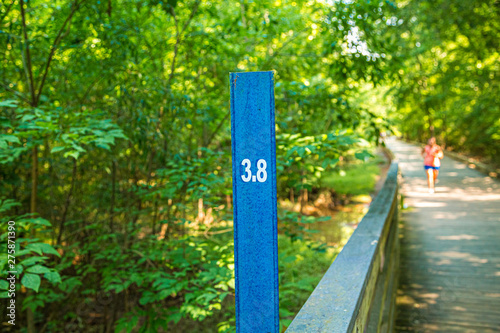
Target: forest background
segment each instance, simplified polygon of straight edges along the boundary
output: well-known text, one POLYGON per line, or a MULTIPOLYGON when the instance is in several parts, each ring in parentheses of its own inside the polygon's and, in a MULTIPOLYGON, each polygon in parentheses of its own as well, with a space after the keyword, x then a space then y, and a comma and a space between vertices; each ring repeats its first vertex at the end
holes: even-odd
MULTIPOLYGON (((229 71, 275 70, 278 196, 302 204, 314 199, 326 172, 341 177, 343 169, 367 159, 383 133, 397 132, 407 139, 422 141, 435 134, 441 145, 498 166, 500 162, 500 109, 499 78, 500 2, 496 0, 293 1, 107 0, 0 0, 0 161, 1 275, 6 277, 8 220, 16 221, 17 325, 27 332, 131 332, 186 331, 229 332, 234 330, 234 268, 232 228, 229 98, 229 71)), ((280 208, 280 281, 282 326, 286 326, 317 282, 315 266, 328 267, 325 246, 309 239, 306 226, 317 218, 280 208)), ((3 322, 2 331, 17 331, 3 322)), ((1 280, 0 289, 7 290, 6 280, 1 280)))

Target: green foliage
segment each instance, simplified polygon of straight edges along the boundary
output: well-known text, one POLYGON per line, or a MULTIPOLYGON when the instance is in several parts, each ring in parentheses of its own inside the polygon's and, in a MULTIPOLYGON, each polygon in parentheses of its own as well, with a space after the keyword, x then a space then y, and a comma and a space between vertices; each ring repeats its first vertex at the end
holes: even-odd
POLYGON ((334 171, 325 174, 321 180, 321 184, 323 188, 328 188, 334 190, 337 194, 354 196, 359 195, 368 195, 373 191, 380 171, 380 159, 373 159, 364 163, 354 163, 334 171))
POLYGON ((137 243, 127 252, 116 252, 117 248, 111 245, 103 251, 99 244, 105 239, 97 239, 95 243, 89 244, 87 251, 91 251, 95 247, 101 248, 101 253, 95 256, 96 263, 92 266, 92 271, 86 271, 86 267, 81 267, 82 275, 91 274, 93 270, 99 271, 102 291, 111 292, 118 295, 127 289, 128 294, 136 299, 136 305, 130 309, 118 323, 116 330, 134 328, 138 318, 146 316, 147 324, 143 326, 143 331, 157 331, 159 327, 168 327, 170 322, 176 323, 183 317, 188 317, 200 321, 221 309, 221 304, 227 295, 234 292, 234 268, 232 252, 232 244, 221 246, 214 245, 194 238, 186 238, 168 242, 159 242, 151 237, 148 241, 137 243), (164 301, 178 300, 179 305, 165 308, 164 301))
MULTIPOLYGON (((52 285, 57 285, 61 280, 60 274, 51 261, 49 256, 53 256, 60 257, 60 254, 51 245, 44 242, 37 238, 27 237, 29 232, 34 232, 43 233, 49 231, 51 226, 50 222, 40 217, 32 217, 29 215, 20 216, 16 218, 10 218, 5 213, 9 211, 12 207, 20 206, 18 202, 9 199, 5 200, 0 200, 0 214, 8 219, 1 225, 0 246, 5 249, 10 249, 0 254, 0 271, 3 276, 7 276, 9 271, 15 271, 16 280, 20 280, 20 285, 16 283, 16 287, 24 287, 38 292, 42 282, 42 277, 52 285), (15 225, 9 225, 5 222, 11 220, 16 221, 15 225), (10 265, 15 265, 14 269, 10 265)), ((29 307, 33 309, 43 304, 30 303, 27 297, 23 303, 23 308, 29 307)), ((9 296, 5 293, 1 293, 0 297, 5 299, 9 296)), ((1 286, 0 290, 7 290, 7 286, 1 286)), ((20 291, 16 289, 16 294, 20 291)))
POLYGON ((279 222, 278 226, 279 230, 279 234, 285 235, 293 242, 297 240, 309 240, 308 234, 317 232, 316 230, 308 228, 308 225, 329 220, 331 217, 321 217, 307 216, 300 213, 284 209, 280 209, 278 212, 278 218, 279 222))
POLYGON ((332 248, 325 248, 320 244, 306 240, 299 240, 293 241, 285 237, 279 237, 278 245, 279 257, 280 285, 280 322, 281 326, 288 326, 295 315, 303 305, 335 258, 339 250, 332 248))
POLYGON ((399 3, 400 10, 397 16, 400 37, 394 59, 401 65, 394 68, 395 85, 391 93, 395 96, 397 112, 393 115, 405 137, 409 139, 425 142, 432 134, 436 135, 440 144, 467 153, 474 154, 500 164, 500 117, 499 82, 500 68, 499 61, 500 14, 497 1, 478 1, 443 0, 439 1, 403 1, 399 3))
POLYGON ((53 111, 45 111, 39 108, 17 108, 8 110, 2 120, 4 127, 8 128, 8 135, 4 134, 0 135, 0 147, 6 150, 0 154, 0 163, 7 163, 15 161, 22 152, 26 151, 25 147, 32 147, 40 142, 39 140, 50 140, 54 146, 50 153, 64 152, 64 157, 72 156, 75 160, 90 147, 94 146, 103 149, 110 150, 110 145, 114 145, 116 137, 126 139, 121 129, 109 119, 103 119, 103 113, 98 110, 86 112, 63 113, 60 107, 53 111))

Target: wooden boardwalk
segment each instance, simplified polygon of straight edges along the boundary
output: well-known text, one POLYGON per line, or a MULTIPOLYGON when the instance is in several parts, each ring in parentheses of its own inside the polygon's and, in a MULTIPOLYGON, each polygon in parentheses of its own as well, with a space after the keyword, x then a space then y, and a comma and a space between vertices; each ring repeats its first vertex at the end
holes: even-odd
POLYGON ((401 261, 397 308, 396 332, 500 332, 500 182, 469 168, 464 164, 444 157, 436 193, 428 194, 420 148, 391 139, 387 145, 395 154, 400 163, 403 179, 402 189, 408 209, 404 210, 400 227, 401 249, 401 261))

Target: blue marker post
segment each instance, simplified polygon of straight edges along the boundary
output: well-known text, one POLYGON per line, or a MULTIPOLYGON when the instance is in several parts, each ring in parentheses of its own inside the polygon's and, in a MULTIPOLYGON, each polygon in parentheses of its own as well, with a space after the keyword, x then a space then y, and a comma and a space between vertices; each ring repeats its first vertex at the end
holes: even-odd
POLYGON ((234 216, 235 263, 236 273, 236 324, 238 333, 279 333, 278 292, 277 220, 276 154, 274 104, 274 81, 273 72, 260 72, 230 73, 231 101, 232 147, 234 216))

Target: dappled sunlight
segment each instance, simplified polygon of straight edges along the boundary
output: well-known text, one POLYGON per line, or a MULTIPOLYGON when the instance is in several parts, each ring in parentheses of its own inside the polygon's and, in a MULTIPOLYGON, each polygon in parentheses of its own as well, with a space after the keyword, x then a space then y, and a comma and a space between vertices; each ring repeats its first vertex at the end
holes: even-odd
POLYGON ((415 283, 411 284, 411 287, 414 288, 418 289, 423 288, 423 286, 415 283))
POLYGON ((463 164, 458 164, 457 162, 454 166, 455 169, 466 169, 467 167, 467 166, 463 164))
POLYGON ((412 298, 407 295, 401 295, 403 296, 399 296, 397 299, 398 304, 409 305, 413 304, 415 303, 415 299, 412 298))
MULTIPOLYGON (((410 171, 422 171, 423 169, 423 167, 422 166, 418 166, 412 165, 405 163, 401 163, 401 169, 407 170, 410 171)), ((421 161, 421 158, 420 159, 421 161)))
POLYGON ((463 312, 467 311, 467 309, 463 307, 459 306, 456 306, 452 308, 457 311, 461 311, 463 312))
POLYGON ((479 237, 472 235, 468 235, 462 234, 462 235, 444 236, 438 236, 437 239, 442 240, 474 240, 479 239, 479 237))
POLYGON ((426 207, 445 207, 446 205, 446 203, 440 202, 435 202, 425 201, 421 201, 423 202, 418 202, 413 205, 413 207, 417 207, 421 208, 426 207))
POLYGON ((453 262, 449 259, 443 259, 438 261, 434 264, 439 265, 451 265, 452 263, 453 262))
POLYGON ((422 155, 418 154, 410 154, 407 158, 407 160, 416 160, 421 161, 422 159, 422 155))
POLYGON ((478 263, 487 263, 489 259, 484 259, 474 256, 469 253, 460 252, 454 251, 445 251, 443 252, 425 252, 426 255, 442 258, 461 259, 462 259, 469 262, 478 263))
MULTIPOLYGON (((473 202, 484 201, 499 202, 500 200, 500 193, 489 193, 487 194, 483 192, 484 193, 469 194, 466 192, 460 192, 465 196, 458 197, 457 195, 456 200, 465 201, 469 201, 473 202)), ((499 213, 500 211, 500 206, 499 208, 499 213)))
POLYGON ((421 294, 420 296, 425 299, 436 299, 440 296, 439 295, 438 293, 423 293, 425 294, 421 294))
POLYGON ((435 219, 442 219, 451 220, 466 216, 468 214, 465 212, 437 212, 432 215, 432 217, 435 219))

